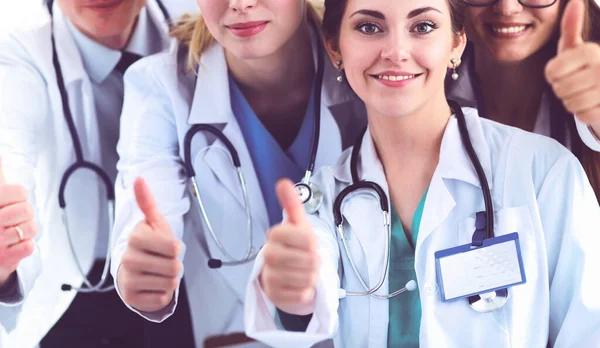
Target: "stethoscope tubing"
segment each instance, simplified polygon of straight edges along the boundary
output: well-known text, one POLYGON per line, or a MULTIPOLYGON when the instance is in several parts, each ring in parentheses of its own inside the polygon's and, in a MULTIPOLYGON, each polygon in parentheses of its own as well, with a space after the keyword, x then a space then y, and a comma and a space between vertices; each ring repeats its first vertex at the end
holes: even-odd
MULTIPOLYGON (((71 290, 84 293, 107 292, 114 290, 114 285, 104 286, 108 278, 111 256, 112 237, 112 232, 109 230, 108 245, 104 266, 101 277, 98 283, 93 284, 89 280, 77 256, 75 247, 69 226, 66 208, 67 203, 65 199, 65 195, 67 184, 71 176, 77 171, 81 169, 87 169, 99 176, 106 189, 108 209, 109 227, 112 230, 114 222, 115 189, 107 172, 99 166, 85 160, 80 139, 77 132, 73 116, 69 106, 68 95, 65 84, 59 57, 57 52, 55 39, 53 31, 51 35, 52 55, 52 59, 58 86, 61 98, 61 103, 63 110, 63 114, 68 128, 75 153, 76 160, 64 173, 60 184, 58 198, 61 211, 61 218, 66 230, 70 249, 79 271, 83 279, 83 286, 78 287, 67 284, 63 284, 62 289, 66 291, 71 290)), ((156 0, 158 5, 164 16, 167 23, 170 23, 170 15, 161 0, 156 0)), ((49 0, 46 4, 50 15, 51 21, 53 20, 53 0, 49 0)))
MULTIPOLYGON (((381 187, 376 183, 368 181, 361 181, 358 172, 358 162, 362 145, 362 140, 366 131, 366 127, 357 139, 352 150, 350 166, 352 179, 352 184, 341 191, 334 201, 333 210, 334 220, 338 237, 346 254, 353 271, 365 291, 344 291, 346 296, 371 296, 378 299, 388 299, 407 291, 406 287, 385 295, 375 294, 383 285, 389 269, 390 257, 391 224, 389 217, 389 205, 387 196, 381 187), (347 242, 347 237, 343 227, 344 221, 342 213, 343 204, 347 197, 362 190, 366 190, 379 199, 380 208, 383 214, 386 237, 384 260, 384 266, 379 280, 373 288, 369 286, 358 270, 347 242)), ((494 224, 493 217, 493 203, 486 175, 473 147, 464 115, 461 108, 456 102, 448 100, 449 105, 456 115, 462 142, 475 169, 482 187, 482 192, 484 200, 486 219, 486 228, 485 239, 493 238, 494 234, 493 228, 494 224)), ((474 240, 474 247, 478 246, 474 240)))

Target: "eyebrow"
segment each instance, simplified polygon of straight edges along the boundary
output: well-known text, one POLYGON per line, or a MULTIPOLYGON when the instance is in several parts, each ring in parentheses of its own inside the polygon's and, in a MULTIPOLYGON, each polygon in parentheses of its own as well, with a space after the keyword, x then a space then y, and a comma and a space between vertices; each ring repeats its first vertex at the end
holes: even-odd
POLYGON ((433 7, 424 7, 422 8, 416 9, 410 12, 407 17, 409 19, 417 16, 423 13, 431 11, 435 11, 439 13, 443 13, 437 9, 433 7))
POLYGON ((378 11, 372 10, 363 9, 363 10, 356 11, 356 12, 352 14, 349 18, 359 14, 365 15, 377 18, 383 20, 385 20, 385 18, 384 14, 378 11))
MULTIPOLYGON (((348 18, 350 18, 356 15, 360 14, 369 16, 374 17, 378 19, 385 20, 385 15, 379 11, 363 9, 355 12, 348 18)), ((417 16, 423 13, 430 11, 435 11, 439 13, 443 13, 437 9, 433 7, 422 7, 424 8, 419 8, 411 11, 408 15, 407 18, 409 19, 417 16)))

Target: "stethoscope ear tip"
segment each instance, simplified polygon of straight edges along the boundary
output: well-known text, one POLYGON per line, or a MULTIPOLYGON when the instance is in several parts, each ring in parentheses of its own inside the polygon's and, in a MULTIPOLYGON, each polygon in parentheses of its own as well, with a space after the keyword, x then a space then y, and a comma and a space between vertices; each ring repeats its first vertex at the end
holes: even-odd
POLYGON ((61 286, 61 290, 64 291, 70 291, 72 290, 72 286, 68 284, 64 284, 61 286))

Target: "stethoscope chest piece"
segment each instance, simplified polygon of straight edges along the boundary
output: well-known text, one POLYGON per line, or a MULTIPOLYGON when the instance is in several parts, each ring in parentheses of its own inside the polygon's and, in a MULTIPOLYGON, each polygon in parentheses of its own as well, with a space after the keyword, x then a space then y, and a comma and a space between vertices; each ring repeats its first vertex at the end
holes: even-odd
POLYGON ((497 310, 503 307, 507 303, 508 299, 508 291, 509 290, 505 289, 498 290, 469 297, 469 304, 475 311, 483 313, 492 312, 497 310))
POLYGON ((305 210, 308 214, 313 214, 317 212, 321 206, 323 200, 323 196, 319 188, 315 184, 311 182, 307 184, 303 182, 295 184, 295 188, 304 206, 305 210))

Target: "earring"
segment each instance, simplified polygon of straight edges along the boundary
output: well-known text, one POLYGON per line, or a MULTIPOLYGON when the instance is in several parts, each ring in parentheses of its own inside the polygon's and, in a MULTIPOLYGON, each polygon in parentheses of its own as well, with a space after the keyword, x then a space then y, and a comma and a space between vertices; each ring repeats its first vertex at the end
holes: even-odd
POLYGON ((454 81, 458 80, 459 76, 459 75, 456 70, 457 66, 457 62, 456 58, 452 58, 451 60, 453 72, 451 76, 454 81))
POLYGON ((337 78, 337 81, 341 83, 342 81, 343 83, 343 72, 341 68, 342 62, 343 61, 340 60, 336 61, 337 69, 338 70, 340 74, 337 78))

